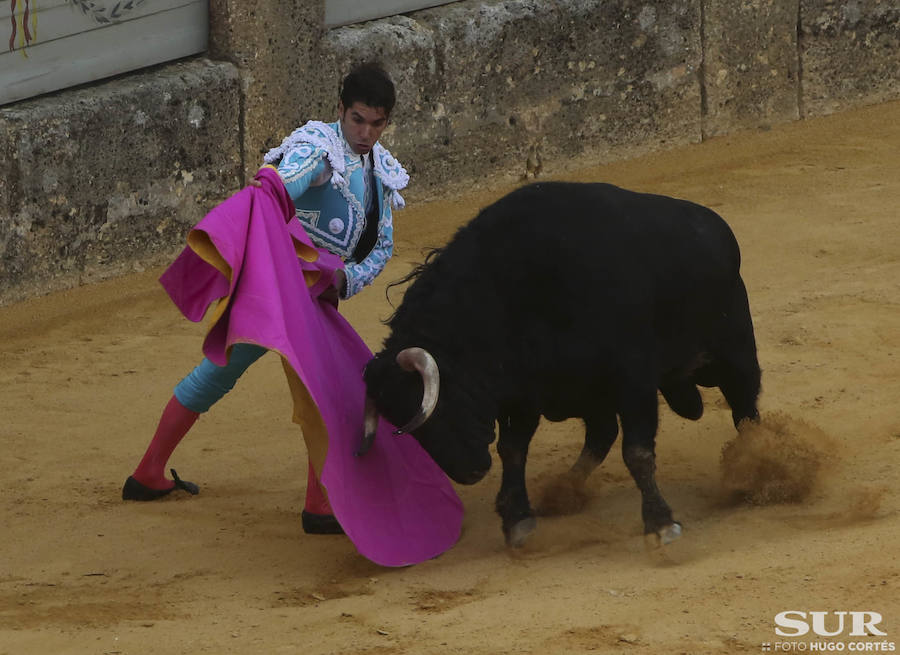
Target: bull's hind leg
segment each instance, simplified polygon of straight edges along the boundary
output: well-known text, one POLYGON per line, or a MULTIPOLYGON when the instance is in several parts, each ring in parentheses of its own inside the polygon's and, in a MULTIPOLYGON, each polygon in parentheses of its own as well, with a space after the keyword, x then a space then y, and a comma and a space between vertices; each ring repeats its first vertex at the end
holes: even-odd
POLYGON ((752 364, 749 358, 739 361, 722 363, 720 375, 719 387, 731 409, 735 427, 744 419, 759 421, 759 415, 757 407, 757 400, 760 388, 760 374, 758 365, 754 367, 756 360, 755 353, 753 353, 752 364))
POLYGON ((673 520, 671 509, 662 496, 656 482, 655 438, 658 422, 658 408, 656 387, 640 390, 631 389, 624 394, 620 407, 623 433, 623 459, 642 495, 642 514, 645 534, 656 534, 663 545, 672 541, 681 536, 681 525, 673 520))
POLYGON ((533 512, 528 498, 525 480, 525 468, 530 441, 539 423, 539 414, 522 413, 499 417, 499 435, 497 447, 503 466, 501 487, 496 499, 496 509, 502 520, 502 526, 507 545, 515 547, 521 546, 536 526, 533 512))
POLYGON ((735 426, 744 419, 759 420, 757 403, 761 382, 761 375, 747 296, 743 283, 739 280, 739 287, 735 293, 722 345, 714 355, 713 372, 714 384, 719 387, 731 409, 735 426))
POLYGON ((585 427, 585 439, 583 448, 578 458, 572 467, 571 472, 579 481, 584 482, 588 477, 606 458, 618 434, 618 427, 616 415, 613 411, 584 417, 585 427))

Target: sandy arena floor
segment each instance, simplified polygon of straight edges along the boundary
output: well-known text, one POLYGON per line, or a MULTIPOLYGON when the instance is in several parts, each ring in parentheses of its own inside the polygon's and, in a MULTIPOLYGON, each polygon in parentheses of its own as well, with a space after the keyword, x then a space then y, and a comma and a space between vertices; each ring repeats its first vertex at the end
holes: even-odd
MULTIPOLYGON (((587 505, 575 514, 541 518, 533 540, 518 553, 506 549, 492 505, 499 483, 499 465, 477 486, 458 489, 467 509, 461 541, 442 557, 404 570, 383 569, 363 559, 344 537, 306 537, 300 527, 306 460, 278 359, 270 354, 249 371, 236 390, 198 423, 170 462, 184 477, 201 484, 201 495, 145 504, 122 503, 120 487, 139 459, 175 382, 198 360, 202 327, 183 320, 157 284, 154 271, 0 309, 0 535, 0 654, 84 654, 471 653, 760 653, 764 642, 808 643, 776 636, 773 616, 782 611, 874 611, 883 615, 881 638, 834 637, 846 652, 855 642, 900 643, 900 483, 900 102, 581 171, 568 179, 597 180, 691 199, 716 209, 730 222, 741 243, 763 374, 763 427, 745 443, 763 442, 761 450, 739 453, 727 483, 723 482, 722 451, 736 436, 717 391, 706 393, 707 414, 694 424, 663 410, 658 443, 660 485, 686 529, 682 540, 662 550, 646 549, 641 532, 639 495, 623 466, 618 447, 587 485, 587 505), (781 504, 750 465, 770 456, 799 500, 781 504), (734 498, 737 475, 754 502, 734 498)), ((344 312, 373 349, 385 334, 385 284, 406 272, 425 246, 442 244, 457 226, 506 189, 494 188, 463 199, 411 207, 397 217, 398 253, 378 287, 343 305, 344 312)), ((533 499, 573 462, 583 440, 579 421, 543 425, 533 444, 528 474, 533 499)))

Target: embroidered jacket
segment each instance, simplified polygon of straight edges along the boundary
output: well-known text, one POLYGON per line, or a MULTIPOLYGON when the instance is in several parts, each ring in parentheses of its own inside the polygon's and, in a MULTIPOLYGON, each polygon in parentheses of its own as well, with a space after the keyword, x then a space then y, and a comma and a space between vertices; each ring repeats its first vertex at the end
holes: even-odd
POLYGON ((409 178, 405 168, 377 141, 372 149, 378 226, 375 244, 369 253, 360 253, 361 262, 354 259, 354 252, 366 227, 365 172, 360 155, 354 153, 343 137, 339 122, 327 124, 319 121, 310 121, 287 136, 280 146, 269 151, 264 158, 266 163, 276 168, 296 208, 296 215, 314 243, 338 255, 344 260, 347 283, 343 298, 348 298, 373 282, 393 253, 392 204, 401 209, 405 203, 398 192, 407 186, 409 178))

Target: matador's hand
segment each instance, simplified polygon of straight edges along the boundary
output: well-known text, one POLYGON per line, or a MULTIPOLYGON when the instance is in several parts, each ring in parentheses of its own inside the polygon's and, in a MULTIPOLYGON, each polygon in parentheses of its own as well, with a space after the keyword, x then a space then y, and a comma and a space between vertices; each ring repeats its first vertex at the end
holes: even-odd
POLYGON ((346 285, 346 275, 344 271, 338 268, 334 273, 332 284, 320 294, 319 299, 329 303, 336 307, 337 307, 340 296, 346 285))

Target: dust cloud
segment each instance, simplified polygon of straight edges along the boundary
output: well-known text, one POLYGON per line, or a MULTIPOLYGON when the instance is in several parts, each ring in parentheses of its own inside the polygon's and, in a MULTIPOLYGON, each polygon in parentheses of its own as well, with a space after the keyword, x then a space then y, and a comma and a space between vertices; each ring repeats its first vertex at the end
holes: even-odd
POLYGON ((729 500, 759 505, 802 502, 807 499, 819 481, 824 468, 833 458, 832 452, 835 441, 819 428, 781 412, 774 412, 762 417, 759 422, 744 421, 739 426, 737 436, 723 447, 721 462, 722 483, 729 500))
POLYGON ((589 495, 586 490, 584 476, 571 472, 566 472, 555 477, 547 482, 540 491, 536 507, 536 511, 539 516, 558 516, 575 514, 583 510, 589 499, 589 495))

